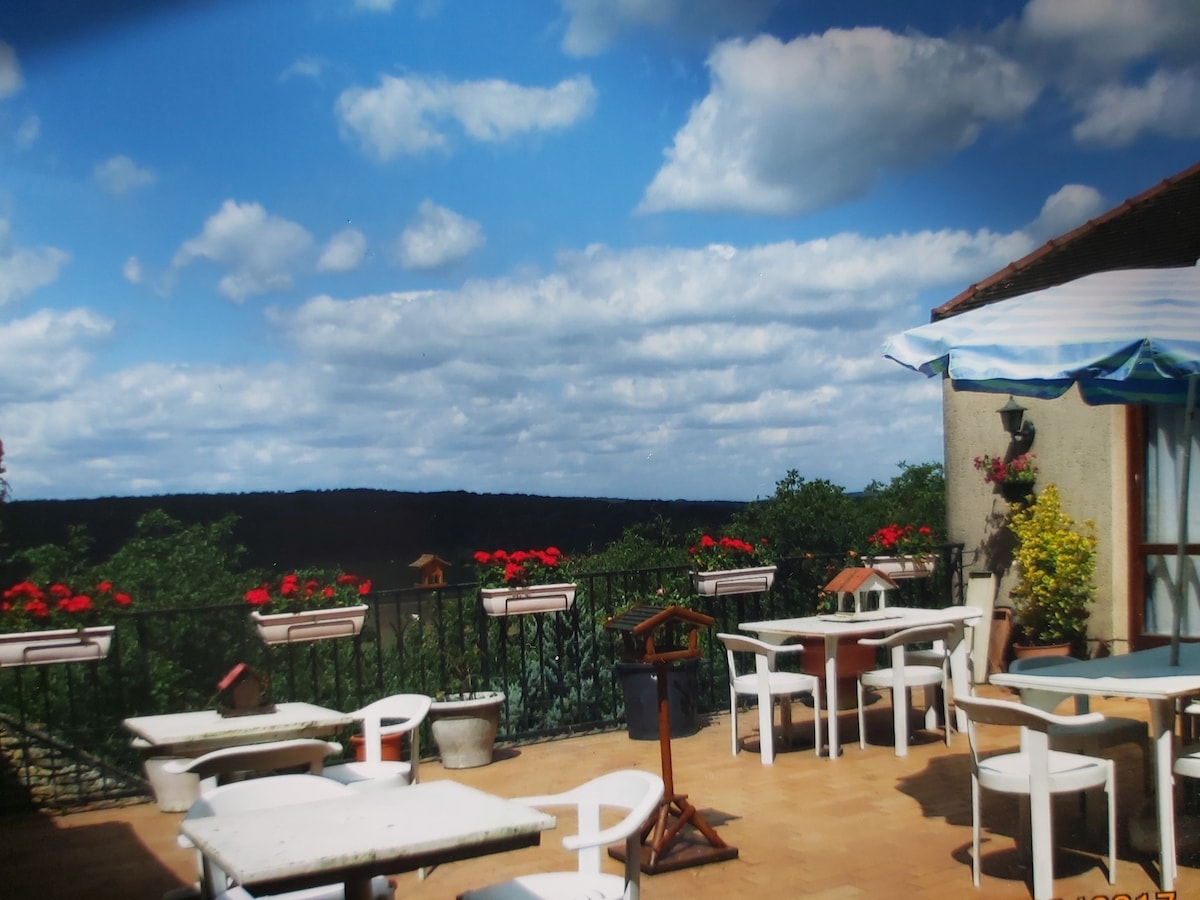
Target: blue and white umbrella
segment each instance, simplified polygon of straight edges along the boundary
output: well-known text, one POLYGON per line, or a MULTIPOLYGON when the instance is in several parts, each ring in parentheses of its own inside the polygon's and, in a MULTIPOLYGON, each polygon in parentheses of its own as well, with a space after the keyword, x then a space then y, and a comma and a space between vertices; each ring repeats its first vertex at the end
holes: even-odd
POLYGON ((1075 385, 1087 404, 1173 404, 1186 409, 1182 450, 1175 582, 1173 586, 1172 665, 1177 662, 1186 557, 1188 476, 1197 385, 1200 380, 1200 265, 1188 268, 1116 270, 1086 276, 1073 281, 1011 298, 903 332, 885 342, 883 355, 929 376, 948 376, 955 389, 1009 394, 1046 399, 1057 398, 1075 385))

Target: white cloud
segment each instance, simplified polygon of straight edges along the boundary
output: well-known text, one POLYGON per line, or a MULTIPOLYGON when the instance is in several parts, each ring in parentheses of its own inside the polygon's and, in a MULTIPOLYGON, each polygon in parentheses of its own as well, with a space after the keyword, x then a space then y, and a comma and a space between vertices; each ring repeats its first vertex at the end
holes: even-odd
POLYGON ((0 323, 0 403, 23 402, 55 396, 79 388, 81 379, 93 356, 82 346, 106 338, 111 330, 111 322, 84 308, 65 311, 40 310, 27 317, 0 323))
POLYGON ((395 0, 354 0, 354 8, 370 12, 390 12, 395 4, 395 0))
POLYGON ((1066 233, 1083 224, 1091 218, 1105 211, 1108 207, 1101 194, 1095 189, 1089 186, 1069 183, 1046 200, 1039 216, 1027 229, 1032 237, 1039 240, 1052 238, 1066 233))
POLYGON ((135 257, 129 257, 123 265, 122 270, 123 277, 132 284, 140 284, 143 280, 143 271, 139 260, 135 257))
POLYGON ((223 295, 239 303, 250 296, 290 288, 294 271, 308 259, 313 243, 312 235, 300 225, 269 213, 258 203, 240 203, 231 199, 224 202, 220 210, 206 221, 201 234, 184 242, 174 256, 171 266, 181 268, 200 258, 214 262, 227 272, 219 281, 218 290, 223 295))
POLYGON ((39 288, 52 283, 57 279, 61 270, 70 259, 69 254, 58 248, 46 246, 34 248, 13 247, 10 238, 10 226, 8 220, 0 219, 0 307, 25 297, 39 288))
POLYGON ((1184 139, 1200 137, 1200 67, 1181 72, 1156 71, 1141 85, 1106 85, 1081 102, 1084 117, 1073 127, 1072 135, 1079 144, 1106 147, 1123 147, 1146 135, 1156 135, 1184 139))
POLYGON ((332 237, 322 251, 317 263, 317 270, 342 272, 352 270, 358 267, 366 253, 366 239, 362 232, 353 228, 347 228, 332 237))
POLYGON ((1091 70, 1115 71, 1159 53, 1195 59, 1196 45, 1200 40, 1200 21, 1194 0, 1030 0, 1023 10, 1020 23, 1022 39, 1033 44, 1043 44, 1068 58, 1058 62, 1091 70))
POLYGON ((901 36, 878 28, 832 31, 783 43, 771 36, 720 44, 710 56, 711 92, 696 105, 666 154, 667 161, 647 189, 639 209, 650 212, 674 209, 732 210, 779 214, 809 213, 865 195, 883 172, 916 167, 949 155, 973 143, 985 126, 1017 120, 1036 99, 1040 86, 1031 74, 989 48, 916 35, 901 36))
POLYGON ((156 176, 152 169, 139 166, 127 155, 117 155, 97 164, 93 171, 93 177, 102 188, 113 193, 121 193, 134 189, 152 185, 156 180, 156 176))
POLYGON ((398 238, 396 249, 398 261, 404 268, 434 271, 444 269, 465 259, 471 252, 484 244, 485 240, 480 223, 440 206, 427 199, 420 204, 417 215, 398 238))
POLYGON ((23 86, 23 80, 17 55, 13 47, 3 41, 0 41, 0 99, 4 99, 13 95, 20 91, 23 86))
POLYGON ((602 53, 624 32, 637 29, 653 29, 708 39, 746 33, 762 23, 778 4, 780 0, 619 0, 560 0, 568 19, 562 43, 563 51, 574 56, 593 56, 602 53))
POLYGON ((293 61, 279 76, 280 81, 287 81, 293 78, 305 78, 313 80, 318 80, 329 63, 323 58, 312 56, 306 56, 293 61))
POLYGON ((385 162, 399 155, 416 155, 448 147, 449 139, 440 126, 447 121, 456 121, 470 138, 485 142, 505 141, 523 133, 565 129, 590 113, 595 101, 595 89, 586 75, 566 80, 550 88, 530 88, 497 79, 454 83, 439 79, 407 78, 383 75, 377 88, 355 87, 342 92, 335 105, 344 138, 356 138, 367 153, 385 162))
POLYGON ((32 146, 37 140, 40 134, 40 118, 34 114, 30 114, 24 118, 18 127, 15 138, 17 147, 21 149, 27 149, 32 146))

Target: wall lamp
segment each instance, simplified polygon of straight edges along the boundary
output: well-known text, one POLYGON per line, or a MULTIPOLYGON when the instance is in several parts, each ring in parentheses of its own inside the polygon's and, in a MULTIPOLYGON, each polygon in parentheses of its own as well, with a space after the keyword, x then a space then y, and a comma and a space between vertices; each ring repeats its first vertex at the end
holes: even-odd
POLYGON ((1001 418, 1003 429, 1010 434, 1016 455, 1028 452, 1034 440, 1036 431, 1032 422, 1024 420, 1025 408, 1018 404, 1011 395, 1008 402, 997 411, 1001 418))

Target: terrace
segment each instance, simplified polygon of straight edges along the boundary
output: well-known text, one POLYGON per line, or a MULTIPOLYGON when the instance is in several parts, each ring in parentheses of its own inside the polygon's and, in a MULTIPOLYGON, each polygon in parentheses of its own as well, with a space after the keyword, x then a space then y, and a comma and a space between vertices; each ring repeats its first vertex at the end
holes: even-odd
MULTIPOLYGON (((507 797, 556 791, 620 767, 660 771, 658 743, 628 739, 608 668, 618 653, 618 641, 592 626, 636 599, 675 589, 685 573, 665 570, 598 574, 581 580, 579 601, 569 614, 488 620, 480 615, 473 586, 454 586, 436 595, 402 590, 372 597, 372 626, 362 639, 266 650, 245 634, 245 608, 138 613, 121 620, 111 656, 103 662, 0 670, 7 734, 1 788, 0 842, 5 846, 4 896, 159 897, 194 881, 194 856, 174 844, 181 813, 164 813, 148 800, 121 717, 210 706, 214 682, 232 661, 248 660, 271 675, 276 700, 309 700, 344 710, 399 689, 434 693, 465 659, 480 682, 510 694, 494 763, 478 769, 444 770, 434 758, 421 766, 422 781, 449 778, 507 797), (54 751, 36 766, 30 762, 35 742, 54 751)), ((901 893, 922 897, 971 896, 968 742, 959 734, 947 749, 938 733, 925 733, 903 760, 893 755, 890 701, 885 694, 868 712, 866 751, 858 750, 855 711, 839 713, 844 752, 837 762, 813 756, 807 710, 796 713, 795 743, 766 768, 757 758, 757 712, 742 711, 739 732, 749 736, 744 752, 731 757, 723 665, 711 640, 705 640, 703 725, 697 734, 673 741, 675 781, 728 843, 740 849, 739 859, 645 877, 644 895, 718 897, 763 890, 779 896, 852 897, 901 893)), ((1143 809, 1140 757, 1130 748, 1119 750, 1119 865, 1116 885, 1107 884, 1102 802, 1088 803, 1086 829, 1075 798, 1061 798, 1057 807, 1056 889, 1062 897, 1156 894, 1154 855, 1133 846, 1130 823, 1143 809)), ((402 897, 441 897, 520 873, 574 865, 551 832, 540 847, 439 867, 423 882, 410 872, 397 875, 402 897)), ((734 630, 738 621, 809 613, 830 561, 786 560, 770 593, 704 600, 720 630, 734 630)), ((976 896, 1028 898, 1027 870, 1013 847, 1019 820, 1016 800, 991 794, 985 801, 984 883, 976 896)), ((961 603, 958 548, 950 547, 936 578, 905 587, 907 605, 961 603)), ((1181 814, 1179 896, 1200 891, 1200 842, 1191 819, 1181 814)), ((1115 715, 1147 718, 1144 702, 1103 699, 1092 708, 1115 715)), ((1011 731, 991 729, 984 739, 996 748, 1016 743, 1011 731)), ((1001 689, 983 685, 984 696, 1002 696, 1001 689)))

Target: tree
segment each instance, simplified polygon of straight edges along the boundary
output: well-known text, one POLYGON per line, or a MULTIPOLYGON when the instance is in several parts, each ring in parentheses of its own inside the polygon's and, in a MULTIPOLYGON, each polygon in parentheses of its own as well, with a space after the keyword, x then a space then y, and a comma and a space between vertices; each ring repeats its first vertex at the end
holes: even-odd
POLYGON ((886 485, 874 480, 865 490, 862 499, 862 514, 866 527, 864 535, 880 527, 891 523, 925 525, 932 527, 939 543, 946 540, 946 497, 944 471, 942 463, 932 462, 913 464, 902 461, 898 465, 901 472, 886 485))
POLYGON ((735 527, 740 531, 766 536, 770 542, 775 557, 797 556, 809 553, 842 553, 862 543, 860 509, 854 498, 846 493, 843 488, 825 480, 808 481, 793 468, 777 484, 774 495, 770 499, 754 501, 741 513, 735 516, 735 527))

